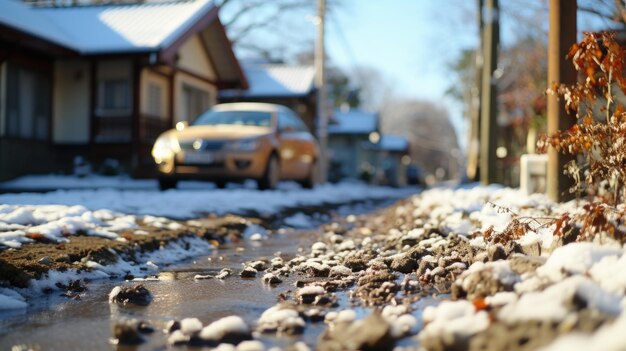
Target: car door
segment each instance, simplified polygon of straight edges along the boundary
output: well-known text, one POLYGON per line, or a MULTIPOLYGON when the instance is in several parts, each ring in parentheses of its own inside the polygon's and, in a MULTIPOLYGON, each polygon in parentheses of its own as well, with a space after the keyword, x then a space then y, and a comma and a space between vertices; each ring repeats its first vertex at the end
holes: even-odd
POLYGON ((311 159, 310 152, 302 151, 306 149, 307 138, 311 136, 303 125, 296 116, 287 111, 281 111, 278 115, 278 136, 280 143, 281 169, 281 179, 303 179, 308 175, 311 165, 311 159))

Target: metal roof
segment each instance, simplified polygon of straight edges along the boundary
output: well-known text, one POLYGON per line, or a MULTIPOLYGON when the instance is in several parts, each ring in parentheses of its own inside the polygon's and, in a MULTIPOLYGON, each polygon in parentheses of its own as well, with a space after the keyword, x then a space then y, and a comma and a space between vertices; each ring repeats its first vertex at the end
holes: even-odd
POLYGON ((242 90, 227 90, 220 92, 220 96, 225 98, 234 97, 250 98, 265 97, 298 97, 310 94, 314 88, 314 84, 315 70, 313 66, 303 65, 271 64, 244 64, 243 68, 249 83, 249 89, 244 91, 242 90))
POLYGON ((409 143, 406 137, 401 136, 384 134, 383 134, 378 144, 378 148, 382 150, 403 152, 408 150, 409 146, 409 143))
POLYGON ((328 132, 331 134, 368 134, 377 130, 378 128, 378 115, 374 113, 370 113, 357 109, 353 109, 346 111, 336 109, 328 126, 328 132))
POLYGON ((140 4, 126 5, 122 4, 97 6, 31 7, 16 0, 1 0, 0 5, 0 23, 47 40, 84 54, 148 51, 155 51, 169 46, 192 26, 198 20, 214 7, 213 0, 162 1, 150 1, 140 4))

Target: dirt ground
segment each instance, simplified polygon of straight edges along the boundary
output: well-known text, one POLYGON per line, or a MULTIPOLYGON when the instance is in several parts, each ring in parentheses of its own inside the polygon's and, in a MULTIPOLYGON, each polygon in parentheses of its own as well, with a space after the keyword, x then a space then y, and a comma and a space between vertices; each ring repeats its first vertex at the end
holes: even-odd
POLYGON ((89 260, 104 265, 112 263, 116 260, 116 255, 111 252, 124 253, 153 251, 170 242, 185 236, 195 236, 202 237, 216 246, 227 240, 240 240, 242 231, 251 223, 262 225, 264 222, 255 218, 247 218, 229 215, 229 216, 209 218, 195 221, 195 226, 188 225, 184 222, 179 222, 184 226, 177 230, 171 230, 156 228, 149 226, 141 226, 132 230, 127 230, 120 233, 127 242, 122 242, 98 237, 83 235, 73 235, 67 243, 56 243, 39 240, 35 237, 36 243, 26 244, 18 249, 6 249, 0 252, 0 281, 6 285, 23 288, 27 286, 30 279, 36 279, 49 270, 56 270, 63 271, 70 268, 79 269, 90 269, 85 266, 85 262, 89 260), (133 233, 138 230, 146 231, 149 235, 138 235, 133 233))

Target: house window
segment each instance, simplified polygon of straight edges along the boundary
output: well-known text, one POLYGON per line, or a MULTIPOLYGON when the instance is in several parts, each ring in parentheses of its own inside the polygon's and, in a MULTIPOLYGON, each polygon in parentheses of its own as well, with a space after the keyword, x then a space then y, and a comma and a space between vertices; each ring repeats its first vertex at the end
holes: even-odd
POLYGON ((131 111, 132 113, 131 82, 127 79, 105 79, 99 81, 98 88, 97 118, 94 122, 94 126, 95 132, 94 137, 94 141, 101 143, 110 143, 129 142, 132 137, 132 124, 131 111))
POLYGON ((148 90, 147 113, 149 117, 160 117, 163 115, 162 106, 162 88, 158 85, 151 82, 148 86, 148 90))
POLYGON ((209 108, 209 94, 207 91, 199 89, 189 85, 183 85, 184 112, 183 119, 192 122, 201 114, 209 108))
POLYGON ((6 89, 7 93, 6 108, 6 127, 5 131, 7 136, 16 137, 25 139, 46 140, 49 138, 51 106, 51 83, 50 74, 21 67, 13 64, 9 64, 7 75, 7 85, 6 89))
POLYGON ((99 87, 99 112, 103 115, 117 115, 130 113, 131 107, 130 84, 130 80, 101 80, 99 87))

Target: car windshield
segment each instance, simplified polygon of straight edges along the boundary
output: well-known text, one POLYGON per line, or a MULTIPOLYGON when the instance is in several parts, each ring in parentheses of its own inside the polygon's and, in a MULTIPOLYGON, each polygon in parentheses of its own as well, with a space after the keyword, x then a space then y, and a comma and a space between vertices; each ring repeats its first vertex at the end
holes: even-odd
POLYGON ((252 126, 269 127, 271 124, 271 112, 253 111, 217 111, 209 110, 197 118, 193 123, 193 125, 237 125, 252 126))

